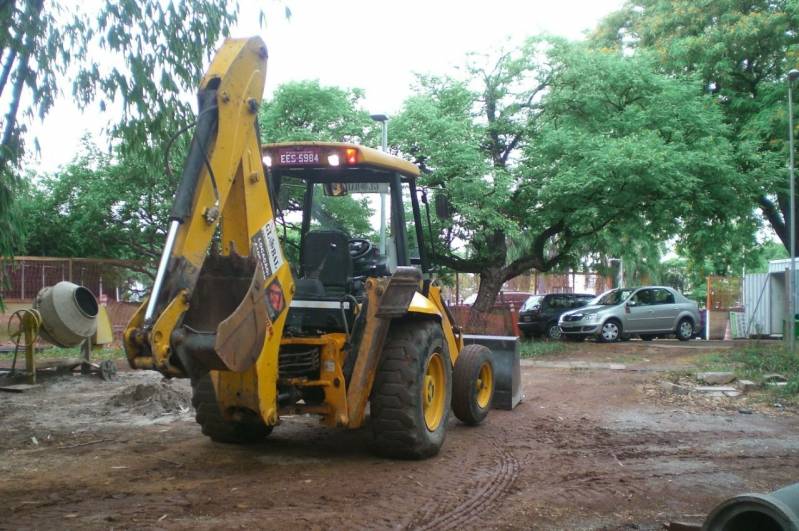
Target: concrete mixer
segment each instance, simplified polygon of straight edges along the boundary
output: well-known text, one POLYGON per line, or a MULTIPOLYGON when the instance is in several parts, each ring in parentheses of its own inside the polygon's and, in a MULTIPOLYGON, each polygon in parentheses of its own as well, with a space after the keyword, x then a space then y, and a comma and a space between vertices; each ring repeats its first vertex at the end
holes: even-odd
POLYGON ((67 348, 80 346, 82 354, 80 359, 63 360, 48 364, 48 367, 66 368, 70 370, 80 366, 83 373, 98 372, 103 379, 111 379, 117 371, 113 361, 107 359, 99 364, 92 363, 90 359, 91 345, 108 344, 111 340, 110 325, 107 314, 98 304, 93 294, 87 288, 64 281, 53 286, 45 287, 39 292, 34 300, 32 308, 19 310, 12 314, 8 323, 8 334, 15 347, 10 375, 15 375, 17 356, 20 351, 25 351, 26 369, 29 383, 35 383, 37 366, 34 354, 36 340, 41 339, 56 346, 67 348), (98 338, 98 321, 101 332, 98 338))

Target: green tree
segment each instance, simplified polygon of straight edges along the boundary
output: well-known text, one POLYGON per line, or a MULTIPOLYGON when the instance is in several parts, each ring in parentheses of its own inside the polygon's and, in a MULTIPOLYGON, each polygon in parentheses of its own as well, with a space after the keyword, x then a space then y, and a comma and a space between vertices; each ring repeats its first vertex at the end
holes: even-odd
POLYGON ((121 109, 121 118, 111 122, 111 129, 130 151, 136 149, 144 156, 152 156, 171 134, 191 119, 191 106, 181 96, 185 90, 193 91, 202 72, 203 64, 220 38, 227 35, 237 15, 238 5, 222 0, 177 0, 167 3, 154 0, 109 0, 95 13, 87 13, 76 3, 70 6, 43 0, 8 0, 0 2, 0 96, 5 107, 0 130, 0 257, 9 257, 19 248, 20 221, 13 203, 15 189, 19 186, 18 165, 30 145, 26 126, 35 118, 44 120, 65 87, 79 105, 85 108, 95 102, 102 113, 112 104, 121 109))
POLYGON ((746 176, 751 208, 756 208, 789 250, 789 194, 786 168, 787 154, 786 72, 799 66, 799 3, 795 0, 629 0, 622 9, 606 18, 593 37, 593 44, 600 46, 654 53, 663 71, 670 74, 694 73, 702 79, 701 90, 711 93, 720 104, 731 130, 737 171, 746 176))
POLYGON ((450 223, 439 219, 434 254, 439 262, 455 270, 481 274, 475 311, 487 311, 502 283, 532 268, 545 272, 558 265, 569 265, 597 249, 596 243, 608 234, 631 233, 662 241, 700 222, 709 225, 726 220, 724 204, 737 202, 738 176, 731 164, 731 151, 716 103, 700 95, 695 80, 657 75, 652 60, 642 54, 629 58, 615 52, 602 52, 564 43, 530 40, 521 50, 505 54, 487 67, 469 64, 469 79, 421 78, 421 94, 408 100, 401 116, 394 120, 391 139, 426 171, 425 184, 448 196, 456 212, 450 223))
POLYGON ((112 155, 103 152, 88 139, 84 139, 83 149, 73 161, 55 174, 29 181, 19 195, 18 204, 24 224, 24 249, 26 254, 48 256, 72 256, 125 259, 145 262, 139 270, 149 273, 148 265, 158 260, 164 239, 164 229, 177 182, 177 175, 166 176, 160 164, 155 165, 135 151, 123 152, 118 150, 112 155))
POLYGON ((278 87, 271 99, 262 103, 259 116, 263 141, 267 143, 295 141, 327 141, 369 144, 376 140, 374 123, 367 112, 361 108, 364 92, 360 89, 348 89, 330 86, 322 86, 318 80, 287 82, 278 87))

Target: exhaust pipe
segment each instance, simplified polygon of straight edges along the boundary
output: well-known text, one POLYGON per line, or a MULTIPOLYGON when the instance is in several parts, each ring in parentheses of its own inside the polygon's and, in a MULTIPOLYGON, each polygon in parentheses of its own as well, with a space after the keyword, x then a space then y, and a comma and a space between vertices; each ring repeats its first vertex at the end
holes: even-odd
POLYGON ((799 531, 799 482, 785 487, 769 494, 749 493, 736 496, 724 501, 713 509, 709 514, 702 528, 703 531, 799 531))

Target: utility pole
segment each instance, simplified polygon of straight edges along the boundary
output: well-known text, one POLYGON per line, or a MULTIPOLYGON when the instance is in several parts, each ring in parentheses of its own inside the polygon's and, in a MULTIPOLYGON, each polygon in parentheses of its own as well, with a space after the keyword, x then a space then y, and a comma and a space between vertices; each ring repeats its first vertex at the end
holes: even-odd
POLYGON ((787 327, 787 333, 789 340, 789 349, 791 353, 795 354, 796 339, 795 335, 796 293, 796 254, 795 189, 794 166, 794 145, 793 122, 793 100, 792 91, 794 83, 799 77, 799 70, 793 69, 788 72, 787 80, 788 84, 788 105, 789 169, 789 183, 790 197, 789 206, 790 212, 787 220, 791 226, 789 231, 791 260, 790 269, 790 278, 787 284, 790 288, 789 299, 789 311, 787 327))
MULTIPOLYGON (((380 228, 379 253, 384 256, 386 255, 386 194, 381 191, 380 196, 380 228)), ((387 153, 387 128, 388 116, 385 114, 372 114, 371 118, 375 121, 382 123, 382 138, 381 149, 383 153, 387 153)))

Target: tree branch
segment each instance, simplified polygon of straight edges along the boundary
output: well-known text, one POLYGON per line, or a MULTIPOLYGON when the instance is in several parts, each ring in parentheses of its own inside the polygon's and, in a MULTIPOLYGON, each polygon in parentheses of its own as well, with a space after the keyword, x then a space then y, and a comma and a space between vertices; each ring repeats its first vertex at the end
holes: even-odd
POLYGON ((30 26, 25 37, 22 53, 17 65, 11 100, 6 118, 6 122, 0 143, 0 173, 4 172, 11 158, 13 133, 16 128, 16 120, 23 88, 30 72, 28 64, 33 48, 35 36, 37 32, 38 21, 43 7, 43 0, 34 0, 28 4, 30 9, 30 26))
POLYGON ((775 204, 765 196, 760 196, 758 199, 758 203, 763 213, 787 250, 790 250, 790 238, 787 233, 785 221, 775 204))
POLYGON ((16 59, 17 53, 17 48, 11 48, 9 54, 7 57, 1 74, 0 75, 0 97, 4 90, 10 74, 13 65, 16 59))

